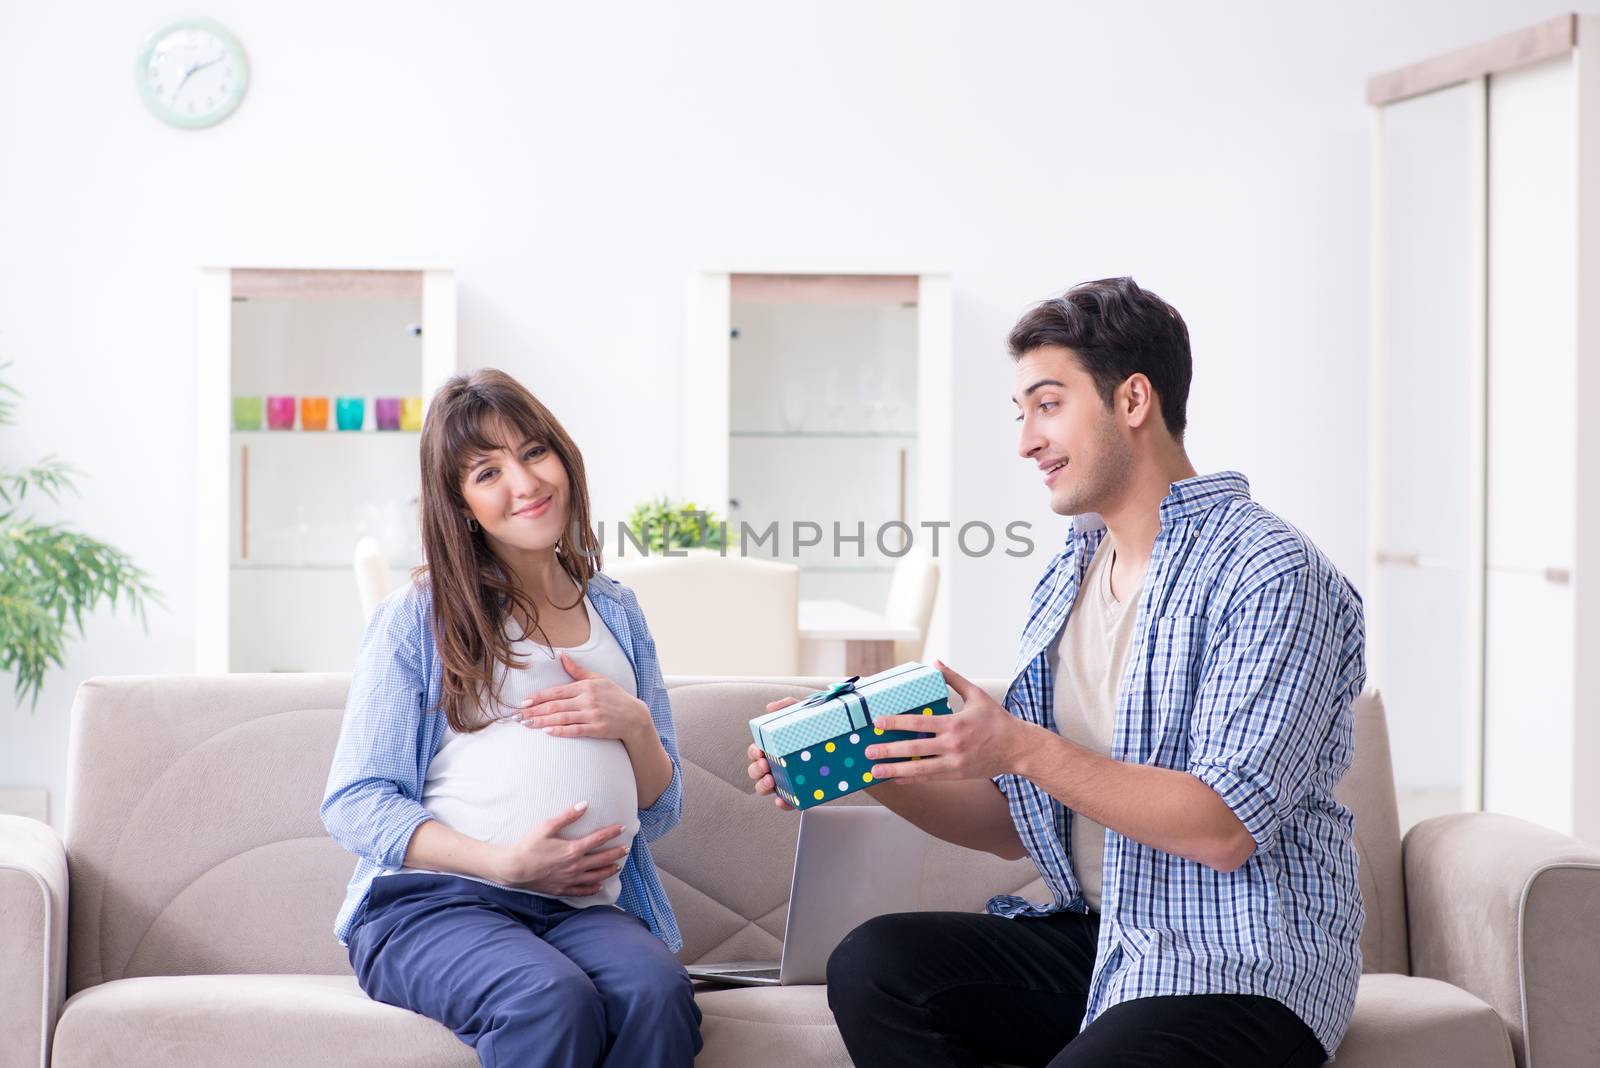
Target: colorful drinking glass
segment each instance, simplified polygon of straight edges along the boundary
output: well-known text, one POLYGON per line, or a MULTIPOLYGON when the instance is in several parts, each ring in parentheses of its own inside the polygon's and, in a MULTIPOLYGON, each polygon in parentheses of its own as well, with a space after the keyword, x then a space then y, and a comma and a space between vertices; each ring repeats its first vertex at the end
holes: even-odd
POLYGON ((261 430, 263 416, 263 398, 259 396, 233 396, 232 404, 233 427, 237 430, 261 430))
POLYGON ((295 398, 291 396, 268 396, 266 400, 268 428, 272 430, 293 430, 295 419, 295 398))
POLYGON ((378 430, 398 430, 400 423, 400 398, 392 397, 377 397, 375 401, 375 413, 378 430))
POLYGON ((423 410, 421 396, 403 398, 401 403, 400 414, 400 429, 404 431, 420 431, 422 424, 423 410))
POLYGON ((364 421, 364 399, 360 397, 339 397, 336 401, 336 414, 337 426, 340 431, 358 431, 362 429, 364 421))
POLYGON ((329 399, 324 396, 309 396, 300 398, 300 419, 301 429, 323 431, 327 429, 329 410, 329 399))

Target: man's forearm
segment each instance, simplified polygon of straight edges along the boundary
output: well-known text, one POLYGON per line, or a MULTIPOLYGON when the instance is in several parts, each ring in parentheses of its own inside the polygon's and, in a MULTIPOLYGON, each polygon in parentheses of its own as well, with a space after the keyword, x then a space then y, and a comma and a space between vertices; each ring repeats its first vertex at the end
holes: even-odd
POLYGON ((988 780, 958 780, 930 783, 886 782, 869 792, 871 797, 931 835, 964 847, 991 853, 1009 860, 1021 859, 1026 853, 1010 815, 1007 800, 998 787, 988 780))
POLYGON ((1213 789, 1187 772, 1111 760, 1039 727, 1016 772, 1029 779, 1070 809, 1139 843, 1228 872, 1243 864, 1255 847, 1246 829, 1213 789))

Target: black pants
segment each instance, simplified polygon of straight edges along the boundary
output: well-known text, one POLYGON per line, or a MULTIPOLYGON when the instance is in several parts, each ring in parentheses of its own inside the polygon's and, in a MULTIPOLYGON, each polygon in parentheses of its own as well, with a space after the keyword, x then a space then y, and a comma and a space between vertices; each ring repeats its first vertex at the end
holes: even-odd
POLYGON ((1006 1065, 1082 1068, 1089 1066, 1215 1066, 1219 1068, 1298 1068, 1323 1064, 1326 1055, 1312 1031, 1292 1011, 1271 998, 1244 995, 1163 996, 1138 999, 1110 1007, 1079 1035, 1095 956, 1099 917, 1074 913, 1015 919, 969 913, 907 913, 879 917, 859 927, 840 944, 828 962, 828 1000, 854 1063, 865 1068, 1006 1065))

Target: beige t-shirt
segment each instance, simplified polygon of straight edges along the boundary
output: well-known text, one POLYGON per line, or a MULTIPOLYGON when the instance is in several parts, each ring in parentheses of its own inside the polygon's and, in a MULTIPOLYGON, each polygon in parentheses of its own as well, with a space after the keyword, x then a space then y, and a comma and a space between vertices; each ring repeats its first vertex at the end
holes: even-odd
MULTIPOLYGON (((1110 753, 1123 674, 1136 621, 1139 589, 1123 591, 1121 600, 1112 597, 1110 578, 1114 554, 1108 534, 1101 542, 1087 570, 1073 608, 1051 651, 1054 674, 1054 710, 1059 734, 1104 756, 1110 753)), ((1071 855, 1074 872, 1090 909, 1100 912, 1105 827, 1074 812, 1071 821, 1071 855)))

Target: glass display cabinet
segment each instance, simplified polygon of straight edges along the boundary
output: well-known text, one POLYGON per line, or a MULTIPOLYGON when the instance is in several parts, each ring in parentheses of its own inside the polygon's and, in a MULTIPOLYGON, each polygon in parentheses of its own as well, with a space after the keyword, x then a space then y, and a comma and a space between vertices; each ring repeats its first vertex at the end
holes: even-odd
POLYGON ((417 512, 420 427, 426 400, 455 368, 455 298, 452 272, 434 269, 217 269, 205 270, 202 281, 197 493, 197 665, 201 671, 350 671, 364 626, 353 576, 355 542, 370 535, 381 544, 393 583, 422 561, 417 512))
MULTIPOLYGON (((943 524, 938 556, 946 577, 950 570, 952 371, 951 290, 947 273, 746 271, 699 272, 690 281, 682 413, 683 497, 725 514, 731 528, 757 531, 743 551, 799 564, 802 616, 808 603, 838 604, 882 613, 897 560, 908 551, 929 551, 933 526, 943 524), (775 527, 776 539, 750 544, 775 527)), ((947 649, 949 580, 940 583, 928 635, 931 648, 947 649)))
POLYGON ((853 278, 735 275, 731 281, 730 335, 729 522, 748 521, 758 530, 776 522, 779 528, 778 556, 801 566, 801 599, 836 599, 876 609, 883 607, 895 558, 916 523, 917 279, 913 276, 862 276, 853 278), (818 545, 791 548, 795 523, 820 527, 818 545), (841 551, 835 551, 834 524, 840 525, 841 551))

